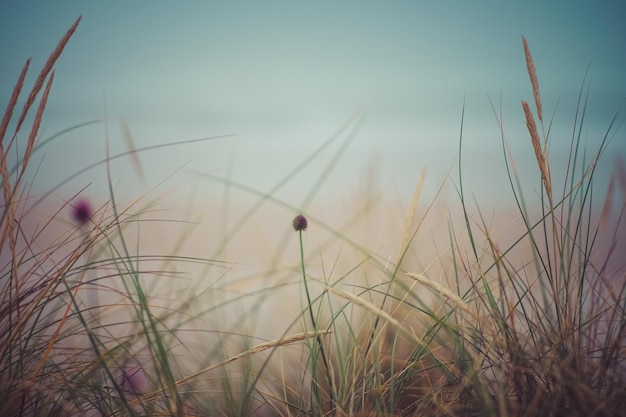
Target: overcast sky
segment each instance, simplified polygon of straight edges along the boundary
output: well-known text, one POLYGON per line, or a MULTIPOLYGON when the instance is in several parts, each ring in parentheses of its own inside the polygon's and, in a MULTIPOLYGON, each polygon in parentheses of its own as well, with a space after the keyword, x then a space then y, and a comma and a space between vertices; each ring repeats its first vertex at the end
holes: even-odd
MULTIPOLYGON (((112 155, 127 149, 118 120, 125 119, 137 148, 223 134, 236 136, 203 143, 150 151, 140 155, 146 181, 140 181, 129 158, 115 162, 113 176, 122 194, 151 187, 182 167, 179 177, 201 172, 231 178, 263 192, 268 190, 363 109, 368 115, 328 183, 327 188, 356 187, 372 162, 377 168, 380 182, 392 192, 409 197, 422 168, 427 168, 429 188, 436 188, 457 160, 461 112, 465 100, 464 155, 467 185, 480 197, 487 196, 505 175, 498 126, 489 105, 489 97, 504 110, 505 133, 522 174, 535 181, 538 177, 519 101, 532 99, 521 41, 522 34, 528 39, 539 77, 546 119, 554 115, 551 155, 555 168, 566 163, 577 97, 590 62, 590 96, 583 137, 590 150, 596 149, 612 118, 626 96, 626 3, 619 1, 582 2, 421 1, 297 2, 276 1, 220 2, 19 1, 2 3, 0 10, 0 98, 6 103, 26 58, 33 57, 28 87, 64 32, 82 14, 82 21, 56 66, 54 84, 42 128, 42 139, 66 128, 96 119, 110 118, 109 135, 112 155)), ((41 163, 34 189, 46 189, 105 156, 105 125, 95 124, 64 135, 37 152, 36 164, 41 163)), ((282 192, 283 199, 312 187, 318 175, 337 153, 348 134, 344 133, 311 167, 297 174, 282 192)), ((67 185, 68 196, 90 183, 93 194, 106 184, 105 170, 94 168, 67 185)), ((612 154, 626 153, 624 126, 609 147, 612 154)), ((608 173, 614 158, 609 156, 604 167, 608 173)))

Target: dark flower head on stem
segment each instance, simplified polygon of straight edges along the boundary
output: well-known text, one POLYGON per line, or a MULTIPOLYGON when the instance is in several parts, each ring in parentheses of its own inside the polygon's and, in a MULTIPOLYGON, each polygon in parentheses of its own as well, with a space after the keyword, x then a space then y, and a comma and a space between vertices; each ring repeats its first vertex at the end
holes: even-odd
POLYGON ((307 226, 307 219, 301 214, 299 215, 298 215, 293 219, 293 223, 292 223, 295 230, 296 231, 301 231, 306 230, 307 226))
POLYGON ((72 205, 72 216, 74 220, 81 225, 83 225, 88 222, 91 218, 93 214, 91 204, 85 199, 81 199, 72 205))

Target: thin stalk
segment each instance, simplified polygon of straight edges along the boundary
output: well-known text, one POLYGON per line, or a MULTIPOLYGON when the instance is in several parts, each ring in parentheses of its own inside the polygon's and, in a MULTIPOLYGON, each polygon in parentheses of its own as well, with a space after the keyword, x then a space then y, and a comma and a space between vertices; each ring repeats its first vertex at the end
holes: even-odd
MULTIPOLYGON (((333 386, 329 364, 321 337, 319 333, 314 313, 313 312, 310 294, 308 287, 306 271, 305 267, 303 241, 302 235, 303 227, 298 229, 299 236, 301 263, 303 279, 307 301, 308 310, 313 328, 313 331, 319 347, 323 363, 325 367, 329 385, 329 389, 332 405, 336 404, 333 390, 333 386)), ((313 376, 315 379, 315 368, 313 368, 313 376)))

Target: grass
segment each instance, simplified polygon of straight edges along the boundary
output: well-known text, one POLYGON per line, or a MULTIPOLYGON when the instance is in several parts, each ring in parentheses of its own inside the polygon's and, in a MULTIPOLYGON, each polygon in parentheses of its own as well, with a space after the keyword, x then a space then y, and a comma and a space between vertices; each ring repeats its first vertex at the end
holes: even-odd
MULTIPOLYGON (((376 210, 374 192, 339 227, 307 213, 308 225, 326 232, 314 251, 305 251, 304 224, 294 222, 299 240, 288 226, 293 214, 305 213, 363 123, 361 112, 266 193, 212 174, 197 173, 198 180, 222 184, 226 203, 231 192, 241 192, 253 201, 232 228, 224 226, 212 258, 185 253, 185 243, 201 225, 199 219, 161 219, 158 200, 147 193, 125 207, 116 201, 109 163, 118 157, 130 157, 139 165, 139 156, 167 144, 107 156, 108 200, 98 207, 84 197, 85 188, 68 195, 44 221, 33 222, 33 213, 68 181, 39 196, 28 195, 37 174, 32 157, 44 146, 51 146, 59 134, 39 141, 39 129, 54 79, 53 67, 79 24, 79 18, 60 42, 41 71, 19 115, 13 120, 30 61, 23 68, 0 125, 0 171, 4 201, 0 226, 0 416, 142 416, 146 415, 305 416, 621 416, 626 406, 626 283, 623 266, 614 267, 622 224, 626 178, 618 166, 606 193, 596 191, 594 174, 617 130, 620 115, 614 115, 597 150, 584 150, 582 136, 587 103, 586 81, 581 88, 563 185, 553 182, 549 151, 552 123, 544 120, 538 77, 527 40, 522 40, 535 107, 523 100, 521 104, 538 169, 538 201, 530 203, 507 146, 501 113, 494 108, 515 213, 513 240, 501 238, 477 202, 468 201, 463 175, 463 116, 460 128, 456 207, 443 207, 450 215, 440 230, 447 230, 447 242, 424 268, 416 261, 424 246, 421 230, 439 208, 437 198, 422 207, 420 199, 425 173, 420 177, 396 243, 397 257, 384 256, 350 233, 357 224, 370 234, 387 208, 376 210), (233 278, 235 265, 219 258, 236 238, 267 205, 286 216, 284 235, 270 251, 266 269, 233 278), (276 197, 277 191, 337 141, 340 146, 301 206, 294 207, 276 197), (180 227, 178 237, 164 254, 144 253, 142 243, 155 221, 169 229, 180 227), (63 220, 68 211, 74 214, 74 224, 63 220), (16 144, 25 135, 27 144, 21 151, 16 144), (35 112, 29 132, 23 123, 35 112), (187 270, 203 278, 191 280, 187 270), (280 261, 292 257, 285 268, 280 261)), ((222 225, 238 216, 225 204, 222 225)), ((71 177, 80 178, 89 167, 71 177)))

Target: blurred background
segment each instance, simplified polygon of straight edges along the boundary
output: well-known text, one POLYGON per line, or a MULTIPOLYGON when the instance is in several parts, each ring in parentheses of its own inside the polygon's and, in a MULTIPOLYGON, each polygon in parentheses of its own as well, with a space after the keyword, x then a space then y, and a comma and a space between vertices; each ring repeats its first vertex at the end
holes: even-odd
MULTIPOLYGON (((83 19, 56 66, 54 83, 42 125, 40 142, 67 128, 87 123, 54 139, 36 152, 30 192, 36 196, 54 189, 49 199, 61 205, 78 193, 92 200, 97 209, 110 198, 105 164, 97 164, 109 155, 165 144, 179 145, 143 151, 111 162, 111 183, 119 202, 130 204, 146 192, 153 198, 171 197, 161 208, 206 213, 224 224, 224 211, 214 214, 227 198, 234 214, 240 198, 244 208, 260 198, 241 187, 272 196, 292 206, 332 223, 333 209, 349 206, 373 188, 406 209, 422 169, 427 169, 422 199, 430 202, 443 184, 443 201, 458 203, 454 184, 458 185, 459 136, 464 105, 463 148, 464 183, 468 194, 487 207, 510 207, 513 202, 505 169, 499 125, 489 102, 502 114, 505 136, 519 174, 536 201, 539 190, 539 177, 520 102, 526 100, 534 106, 521 40, 525 35, 533 55, 541 88, 545 122, 552 120, 550 154, 555 184, 563 175, 568 158, 580 88, 589 98, 581 138, 590 155, 596 151, 626 94, 625 3, 620 1, 570 2, 565 5, 533 1, 505 5, 497 1, 461 2, 404 1, 384 2, 265 2, 167 1, 133 2, 28 1, 3 3, 0 7, 0 96, 5 104, 28 56, 33 58, 26 84, 28 88, 63 34, 80 15, 83 19), (189 140, 223 135, 233 135, 203 142, 184 143, 189 140)), ((609 141, 607 156, 597 174, 599 190, 606 189, 616 158, 626 153, 623 126, 609 141)), ((26 135, 18 138, 19 149, 23 149, 26 135)), ((623 125, 623 111, 613 127, 623 125)), ((395 221, 401 231, 404 218, 395 221)))

